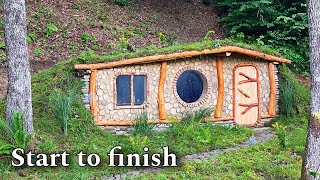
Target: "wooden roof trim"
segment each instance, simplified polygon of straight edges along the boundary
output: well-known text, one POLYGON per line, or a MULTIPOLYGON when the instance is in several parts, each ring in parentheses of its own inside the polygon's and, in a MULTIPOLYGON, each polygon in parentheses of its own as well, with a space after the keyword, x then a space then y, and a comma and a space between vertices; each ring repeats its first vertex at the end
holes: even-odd
POLYGON ((74 68, 79 70, 82 69, 103 69, 123 66, 127 65, 140 64, 146 63, 155 62, 166 60, 171 60, 175 59, 191 57, 201 55, 213 54, 231 52, 242 54, 246 55, 261 58, 270 61, 290 64, 291 62, 290 60, 274 56, 259 52, 251 50, 233 46, 225 46, 227 47, 223 47, 214 49, 208 49, 201 51, 188 51, 177 53, 168 54, 160 55, 156 55, 129 59, 104 63, 92 64, 78 64, 74 65, 74 68))

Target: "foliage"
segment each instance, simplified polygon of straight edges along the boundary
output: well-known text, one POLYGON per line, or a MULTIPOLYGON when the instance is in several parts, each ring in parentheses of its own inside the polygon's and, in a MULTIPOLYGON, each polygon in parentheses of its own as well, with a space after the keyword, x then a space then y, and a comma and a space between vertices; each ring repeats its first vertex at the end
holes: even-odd
POLYGON ((46 37, 51 36, 52 36, 54 32, 57 32, 58 30, 57 26, 53 24, 47 24, 45 29, 44 32, 45 36, 48 36, 46 37))
POLYGON ((167 46, 167 38, 165 34, 161 32, 158 33, 158 38, 160 43, 162 46, 163 47, 167 46))
POLYGON ((67 135, 68 133, 68 125, 69 127, 71 113, 72 107, 74 104, 77 98, 78 98, 77 95, 78 86, 74 84, 69 90, 65 93, 58 89, 53 90, 52 94, 50 97, 50 101, 51 107, 57 118, 61 121, 61 125, 65 134, 67 135))
POLYGON ((296 71, 301 72, 309 72, 308 63, 309 65, 308 48, 308 37, 307 18, 305 1, 300 0, 296 1, 286 0, 282 1, 276 0, 238 0, 234 1, 228 0, 203 0, 204 3, 218 8, 222 16, 221 22, 229 31, 229 36, 234 36, 240 33, 244 34, 246 42, 257 41, 261 44, 266 44, 277 48, 281 53, 286 54, 287 58, 291 59, 293 62, 291 67, 296 71))
POLYGON ((128 4, 128 0, 114 0, 115 4, 119 5, 120 6, 127 6, 128 4))
POLYGON ((148 141, 148 136, 143 136, 139 134, 135 134, 135 135, 129 137, 130 145, 132 152, 137 153, 141 153, 143 152, 143 148, 147 146, 146 145, 148 141))
POLYGON ((276 130, 278 139, 280 144, 281 149, 284 150, 287 148, 288 144, 287 131, 286 133, 287 126, 281 125, 280 126, 278 122, 276 122, 276 123, 272 125, 276 130))
POLYGON ((208 31, 203 39, 206 40, 211 40, 213 39, 209 36, 211 36, 215 34, 215 31, 211 30, 212 31, 208 31))
POLYGON ((89 34, 85 32, 86 33, 82 33, 80 36, 81 41, 86 42, 90 42, 94 40, 94 38, 89 34))
POLYGON ((280 97, 281 97, 279 102, 280 106, 280 113, 284 114, 286 117, 290 117, 292 113, 293 107, 293 84, 290 80, 288 81, 287 81, 282 84, 280 84, 280 97))
POLYGON ((153 129, 155 126, 155 124, 148 123, 148 118, 147 113, 143 113, 139 115, 135 120, 136 123, 135 124, 133 127, 133 134, 135 135, 139 134, 137 135, 145 136, 150 135, 148 134, 152 133, 153 129))
POLYGON ((119 39, 121 48, 125 50, 127 49, 129 45, 129 41, 126 35, 123 33, 119 39))
MULTIPOLYGON (((286 136, 288 144, 286 149, 281 149, 278 139, 274 138, 270 141, 245 148, 236 151, 223 153, 215 156, 208 160, 198 161, 192 161, 184 164, 180 167, 172 169, 168 169, 155 173, 148 173, 133 177, 129 177, 129 179, 207 179, 299 179, 301 171, 302 157, 306 136, 306 120, 303 124, 297 125, 292 125, 291 128, 288 127, 286 136)), ((276 121, 282 121, 294 123, 296 121, 291 121, 292 118, 280 117, 282 118, 276 121)), ((220 134, 212 134, 216 136, 220 134)))
POLYGON ((193 112, 186 112, 183 116, 181 122, 182 125, 187 126, 191 126, 195 127, 199 126, 200 122, 204 119, 210 117, 211 113, 212 113, 212 109, 206 108, 204 109, 200 109, 193 112))
MULTIPOLYGON (((148 173, 130 178, 131 179, 140 179, 144 180, 149 179, 218 179, 293 179, 299 179, 302 160, 300 156, 293 155, 288 151, 279 151, 277 145, 274 140, 273 141, 232 152, 228 152, 217 155, 208 160, 187 162, 187 165, 173 169, 168 169, 155 173, 148 173)), ((303 136, 299 138, 306 138, 303 136)))
POLYGON ((288 117, 299 116, 304 116, 308 117, 309 115, 309 108, 305 108, 309 106, 310 92, 308 88, 304 87, 295 77, 294 75, 286 65, 281 65, 279 69, 279 73, 280 95, 279 103, 280 109, 280 113, 288 117))
POLYGON ((27 36, 27 40, 28 44, 32 44, 33 43, 36 41, 36 37, 35 33, 28 33, 27 36))
POLYGON ((35 48, 33 52, 34 55, 40 55, 42 52, 43 51, 39 48, 35 48))
POLYGON ((1 140, 0 138, 0 154, 8 154, 15 148, 21 148, 25 150, 27 149, 30 143, 34 137, 34 134, 32 134, 28 135, 25 130, 24 127, 23 117, 22 113, 18 112, 14 112, 12 116, 12 123, 11 125, 6 121, 4 119, 0 119, 0 134, 2 138, 1 140))
POLYGON ((143 33, 140 31, 136 29, 125 29, 121 35, 119 39, 120 43, 120 51, 124 51, 124 52, 128 50, 133 51, 134 51, 133 47, 129 44, 129 41, 130 37, 135 36, 143 36, 143 33))

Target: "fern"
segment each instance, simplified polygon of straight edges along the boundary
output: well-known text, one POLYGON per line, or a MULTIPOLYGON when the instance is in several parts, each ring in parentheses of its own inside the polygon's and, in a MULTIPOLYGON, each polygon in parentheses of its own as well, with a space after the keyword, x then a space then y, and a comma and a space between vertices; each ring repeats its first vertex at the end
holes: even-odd
POLYGON ((34 134, 28 135, 25 130, 24 127, 23 117, 22 113, 18 112, 14 112, 12 118, 12 125, 9 125, 9 123, 2 119, 0 119, 0 130, 2 139, 0 139, 0 154, 7 154, 11 152, 14 148, 21 148, 25 150, 27 149, 30 143, 34 137, 35 136, 34 134))

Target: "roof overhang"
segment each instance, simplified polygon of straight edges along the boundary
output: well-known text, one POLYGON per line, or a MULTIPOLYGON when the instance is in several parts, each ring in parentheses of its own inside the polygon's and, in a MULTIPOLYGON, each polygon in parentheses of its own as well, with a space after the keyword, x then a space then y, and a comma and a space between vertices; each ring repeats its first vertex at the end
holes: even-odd
POLYGON ((263 59, 267 61, 275 62, 280 63, 285 63, 290 64, 291 62, 290 60, 282 58, 256 51, 242 48, 233 46, 225 46, 227 47, 223 47, 214 49, 208 49, 201 51, 188 51, 176 53, 160 55, 156 55, 136 58, 133 58, 124 60, 93 64, 76 64, 75 63, 74 68, 80 70, 84 70, 91 69, 89 70, 100 69, 105 69, 130 65, 149 63, 163 61, 168 61, 177 59, 181 58, 185 58, 202 55, 217 54, 217 55, 226 54, 230 56, 231 54, 229 53, 237 53, 245 55, 263 59))

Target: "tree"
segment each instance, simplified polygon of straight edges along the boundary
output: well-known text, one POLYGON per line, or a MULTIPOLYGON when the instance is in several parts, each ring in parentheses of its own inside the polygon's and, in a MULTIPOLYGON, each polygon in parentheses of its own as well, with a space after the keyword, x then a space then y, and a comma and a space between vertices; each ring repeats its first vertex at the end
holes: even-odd
POLYGON ((24 119, 24 126, 27 134, 31 134, 34 130, 33 126, 32 111, 31 84, 31 78, 30 65, 28 55, 27 43, 26 38, 27 34, 25 0, 3 0, 4 8, 5 30, 5 35, 6 51, 7 61, 8 83, 8 88, 6 106, 6 118, 10 125, 12 122, 12 116, 14 112, 19 111, 23 113, 24 119))
POLYGON ((320 33, 319 35, 320 29, 320 0, 308 0, 308 9, 309 27, 310 49, 310 61, 311 83, 311 101, 310 106, 311 114, 308 125, 307 143, 306 144, 304 157, 301 175, 301 179, 305 180, 314 179, 320 179, 320 175, 318 175, 320 170, 320 33))

